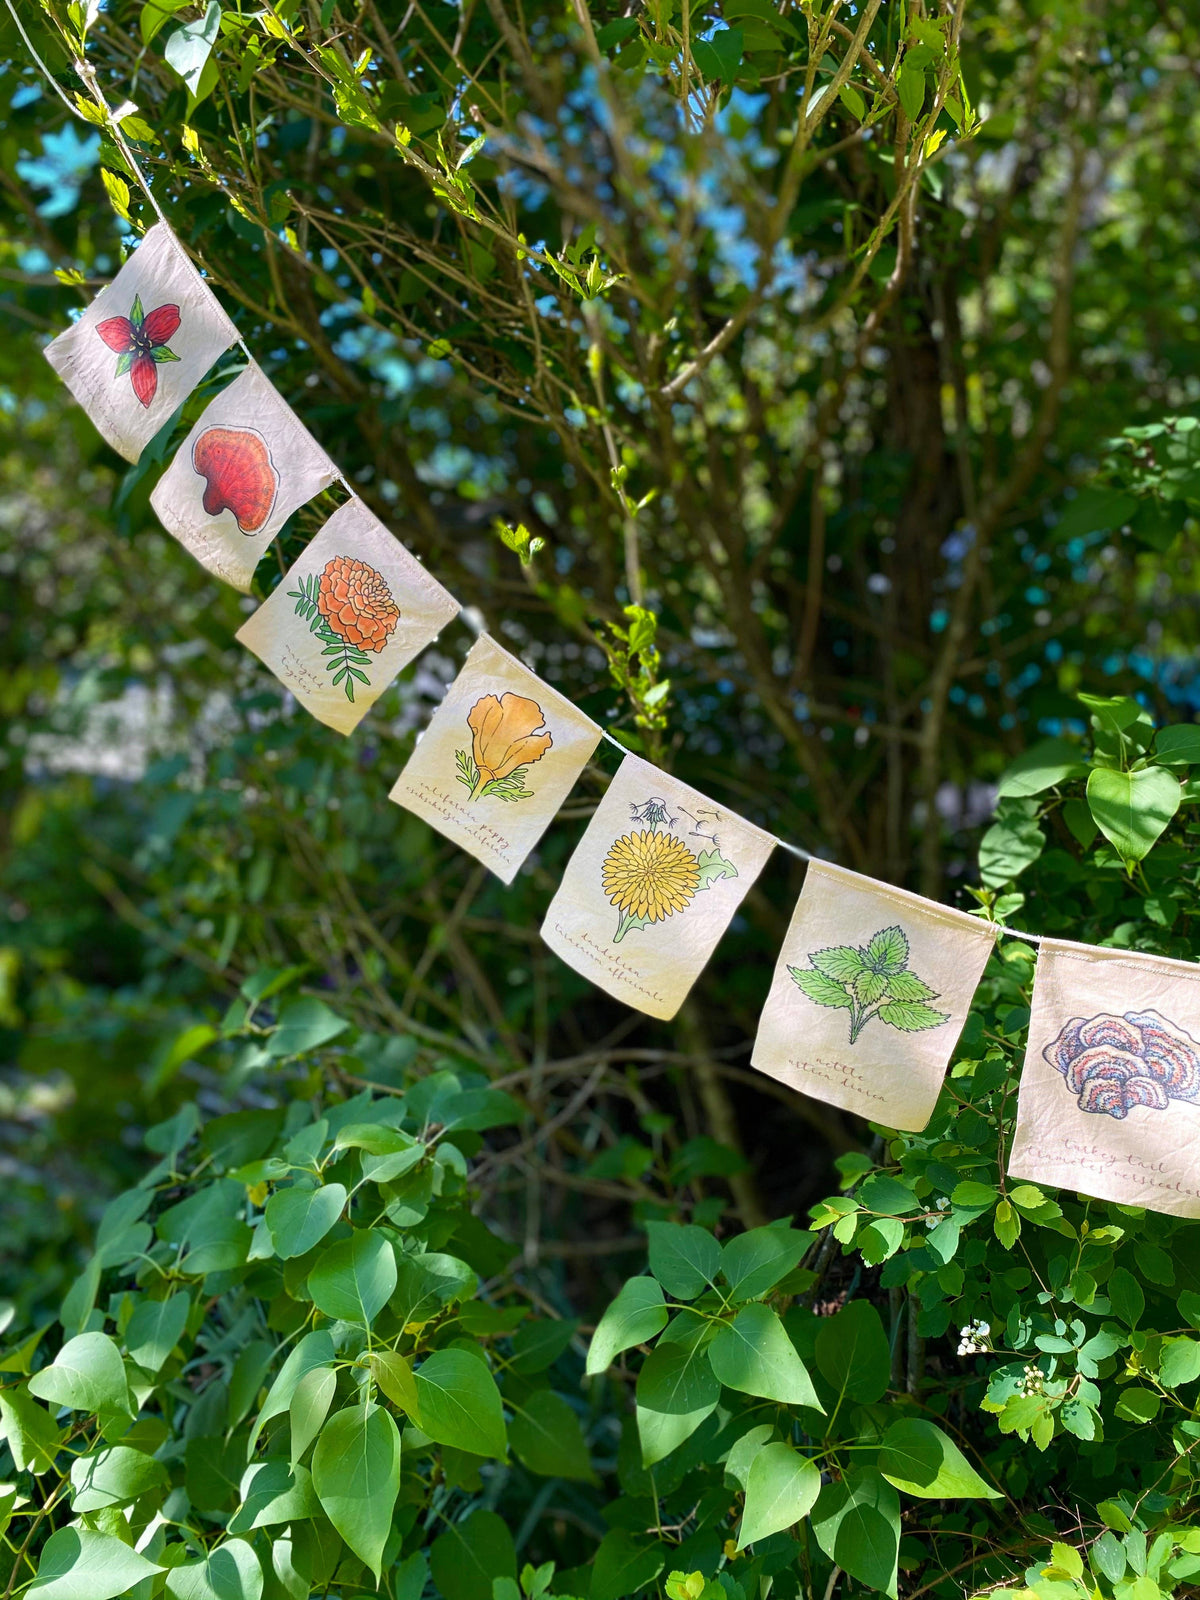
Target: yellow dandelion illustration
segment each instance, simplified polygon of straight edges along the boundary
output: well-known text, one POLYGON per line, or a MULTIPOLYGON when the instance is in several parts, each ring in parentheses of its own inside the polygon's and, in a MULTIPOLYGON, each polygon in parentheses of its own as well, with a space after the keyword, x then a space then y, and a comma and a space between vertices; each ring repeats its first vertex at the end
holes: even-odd
POLYGON ((694 852, 672 834, 647 829, 622 836, 611 845, 602 867, 602 891, 619 912, 620 920, 614 942, 620 942, 630 927, 653 924, 687 908, 701 886, 700 864, 694 852))

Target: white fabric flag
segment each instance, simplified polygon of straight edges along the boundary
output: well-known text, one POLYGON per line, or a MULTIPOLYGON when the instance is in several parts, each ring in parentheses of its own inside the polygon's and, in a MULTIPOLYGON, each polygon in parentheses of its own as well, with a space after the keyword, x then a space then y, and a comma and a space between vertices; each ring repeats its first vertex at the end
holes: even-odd
POLYGON ((107 442, 127 460, 133 463, 226 349, 238 340, 236 328, 167 225, 159 222, 148 231, 130 258, 74 324, 45 347, 46 357, 107 442))
POLYGON ((1039 949, 1026 1054, 1021 1078, 1016 1129, 1007 1168, 1010 1175, 1075 1190, 1084 1195, 1186 1217, 1200 1217, 1200 966, 1166 958, 1045 939, 1039 949))
POLYGON ((348 735, 402 669, 430 643, 459 610, 458 603, 359 500, 351 500, 333 513, 267 600, 238 631, 237 639, 255 653, 318 720, 348 735))
POLYGON ((893 1128, 919 1132, 929 1122, 952 1054, 995 941, 994 928, 967 914, 815 859, 807 867, 805 882, 779 956, 752 1054, 753 1067, 801 1092, 893 1128))
POLYGON ((771 836, 640 758, 627 754, 588 826, 546 913, 540 936, 568 965, 629 1006, 666 1021, 675 1015, 775 846, 771 836))
POLYGON ((151 496, 152 506, 165 527, 212 574, 247 594, 259 559, 290 515, 337 479, 337 469, 258 366, 253 363, 210 403, 179 449, 151 496))
POLYGON ((600 727, 485 634, 475 643, 388 797, 420 817, 479 860, 506 883, 510 883, 563 804, 602 736, 600 727))

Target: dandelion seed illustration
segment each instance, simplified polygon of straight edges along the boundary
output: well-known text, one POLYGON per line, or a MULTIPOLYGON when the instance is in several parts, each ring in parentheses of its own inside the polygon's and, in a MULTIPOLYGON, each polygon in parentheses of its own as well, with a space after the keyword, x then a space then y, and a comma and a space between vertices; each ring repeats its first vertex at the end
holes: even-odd
POLYGON ((618 913, 618 924, 613 943, 621 942, 631 930, 645 928, 685 911, 697 895, 722 878, 738 876, 736 867, 715 848, 698 854, 668 829, 675 824, 664 799, 655 796, 631 808, 633 819, 646 825, 613 841, 601 866, 602 891, 618 913))

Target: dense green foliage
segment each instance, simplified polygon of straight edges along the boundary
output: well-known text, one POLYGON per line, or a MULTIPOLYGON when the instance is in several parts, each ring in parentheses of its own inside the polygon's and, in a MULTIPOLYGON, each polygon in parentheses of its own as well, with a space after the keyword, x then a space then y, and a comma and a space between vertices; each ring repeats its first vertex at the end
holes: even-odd
MULTIPOLYGON (((635 1019, 565 970, 537 942, 538 919, 614 758, 604 749, 531 865, 507 891, 383 798, 468 639, 450 630, 346 743, 308 721, 231 641, 244 611, 158 530, 147 497, 174 444, 241 359, 226 360, 130 471, 105 450, 36 354, 153 216, 103 109, 134 102, 120 125, 163 206, 273 379, 370 503, 511 648, 634 747, 765 826, 856 867, 948 899, 967 883, 982 914, 1051 933, 1191 958, 1196 950, 1195 514, 1200 513, 1196 21, 1168 0, 965 4, 603 6, 279 1, 266 7, 17 0, 23 22, 78 117, 52 93, 0 11, 0 708, 0 1288, 15 1302, 0 1358, 3 1595, 269 1600, 382 1591, 397 1600, 534 1600, 546 1591, 601 1600, 826 1600, 863 1591, 942 1596, 1028 1584, 1045 1600, 1154 1600, 1197 1582, 1200 1535, 1188 1522, 1200 1360, 1197 1226, 1004 1179, 1034 952, 1002 939, 931 1125, 919 1136, 870 1127, 755 1078, 743 1064, 801 869, 778 854, 674 1028, 635 1019)), ((255 578, 261 598, 340 494, 302 510, 255 578)))

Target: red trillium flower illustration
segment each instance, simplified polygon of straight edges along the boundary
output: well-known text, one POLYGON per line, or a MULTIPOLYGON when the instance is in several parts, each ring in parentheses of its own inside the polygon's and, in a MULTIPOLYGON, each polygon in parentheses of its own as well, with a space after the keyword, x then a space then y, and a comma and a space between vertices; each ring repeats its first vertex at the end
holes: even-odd
POLYGON ((96 331, 107 346, 119 355, 115 377, 130 375, 134 392, 141 405, 148 408, 156 395, 158 382, 157 365, 181 359, 168 348, 168 342, 180 328, 181 318, 178 304, 163 304, 146 315, 139 296, 135 296, 129 315, 108 318, 97 324, 96 331))

